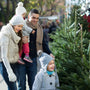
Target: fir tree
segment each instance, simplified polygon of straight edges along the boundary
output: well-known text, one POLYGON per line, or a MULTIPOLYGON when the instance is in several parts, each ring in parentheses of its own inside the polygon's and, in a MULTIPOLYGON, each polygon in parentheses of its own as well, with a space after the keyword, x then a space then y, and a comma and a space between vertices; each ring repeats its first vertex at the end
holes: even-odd
MULTIPOLYGON (((80 29, 76 28, 78 24, 77 23, 75 27, 75 23, 71 28, 71 22, 68 22, 72 20, 65 20, 65 23, 61 25, 61 29, 56 31, 54 35, 51 35, 52 40, 53 38, 53 43, 51 43, 51 48, 55 56, 56 65, 57 67, 57 71, 58 73, 61 86, 61 90, 90 90, 90 59, 89 61, 90 57, 90 49, 89 51, 90 47, 89 42, 90 32, 86 32, 88 31, 84 30, 81 28, 82 26, 80 25, 80 29)), ((76 22, 78 19, 77 17, 77 19, 76 22)), ((83 26, 83 23, 82 24, 83 26)))

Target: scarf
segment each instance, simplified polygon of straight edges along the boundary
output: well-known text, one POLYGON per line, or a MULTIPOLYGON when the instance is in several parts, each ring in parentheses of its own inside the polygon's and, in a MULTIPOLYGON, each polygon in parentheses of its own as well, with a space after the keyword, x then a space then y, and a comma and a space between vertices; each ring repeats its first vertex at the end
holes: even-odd
POLYGON ((55 71, 47 71, 48 75, 52 75, 54 72, 55 71))
POLYGON ((35 25, 34 26, 31 22, 30 23, 28 19, 26 23, 27 25, 27 26, 31 27, 33 30, 36 29, 37 29, 36 40, 36 46, 37 52, 39 50, 43 50, 42 46, 43 38, 43 30, 39 23, 38 23, 35 25))
POLYGON ((6 33, 7 32, 10 38, 17 44, 18 44, 21 38, 17 35, 13 29, 14 28, 10 25, 12 24, 8 24, 2 28, 2 33, 6 33))

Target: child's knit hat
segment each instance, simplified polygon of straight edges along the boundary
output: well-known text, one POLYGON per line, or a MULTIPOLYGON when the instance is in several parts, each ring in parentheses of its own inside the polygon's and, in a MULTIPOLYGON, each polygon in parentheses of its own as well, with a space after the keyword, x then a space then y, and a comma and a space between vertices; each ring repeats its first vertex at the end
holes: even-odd
POLYGON ((10 24, 14 26, 15 25, 24 25, 24 21, 21 15, 14 15, 9 22, 10 24))
POLYGON ((25 8, 24 9, 23 4, 24 3, 20 2, 19 1, 18 6, 15 11, 16 11, 16 15, 21 15, 27 12, 25 8))
POLYGON ((47 67, 47 66, 51 60, 54 60, 54 58, 53 58, 49 55, 48 54, 43 52, 42 52, 40 49, 37 53, 39 57, 39 62, 40 60, 41 66, 42 68, 47 67))

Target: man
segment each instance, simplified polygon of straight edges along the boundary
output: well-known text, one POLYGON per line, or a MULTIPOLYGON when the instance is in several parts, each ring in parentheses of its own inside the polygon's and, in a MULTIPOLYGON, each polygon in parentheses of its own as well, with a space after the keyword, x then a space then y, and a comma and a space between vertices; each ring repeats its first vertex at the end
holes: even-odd
POLYGON ((39 20, 39 14, 38 10, 34 9, 32 9, 29 14, 28 17, 28 18, 26 22, 27 25, 33 29, 32 33, 30 33, 29 38, 30 38, 29 45, 30 52, 29 55, 33 62, 34 63, 29 63, 25 61, 25 65, 19 65, 19 71, 20 75, 19 73, 20 77, 19 87, 20 89, 18 90, 26 90, 26 85, 25 87, 26 82, 25 84, 26 80, 25 77, 27 73, 28 79, 28 83, 30 90, 32 90, 32 86, 35 78, 35 76, 37 72, 37 52, 38 50, 42 50, 48 54, 50 54, 54 59, 54 57, 51 52, 48 46, 44 40, 43 36, 43 32, 42 28, 38 22, 39 20))

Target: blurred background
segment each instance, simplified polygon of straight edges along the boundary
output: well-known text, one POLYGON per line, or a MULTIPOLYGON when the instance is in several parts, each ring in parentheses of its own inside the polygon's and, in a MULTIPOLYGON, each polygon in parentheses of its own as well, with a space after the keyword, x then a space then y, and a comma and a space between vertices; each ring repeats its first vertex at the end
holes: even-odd
MULTIPOLYGON (((22 1, 24 4, 24 5, 28 12, 33 8, 35 8, 39 10, 40 11, 40 15, 43 16, 51 16, 55 15, 53 16, 58 17, 59 21, 62 22, 63 22, 64 17, 69 15, 71 11, 71 7, 72 9, 74 5, 78 5, 82 6, 83 2, 84 4, 86 3, 90 1, 90 0, 0 0, 0 22, 6 23, 7 23, 10 18, 15 14, 15 9, 17 5, 18 2, 22 1)), ((54 18, 55 17, 51 18, 54 19, 54 18)), ((1 24, 3 23, 0 23, 1 24)))

